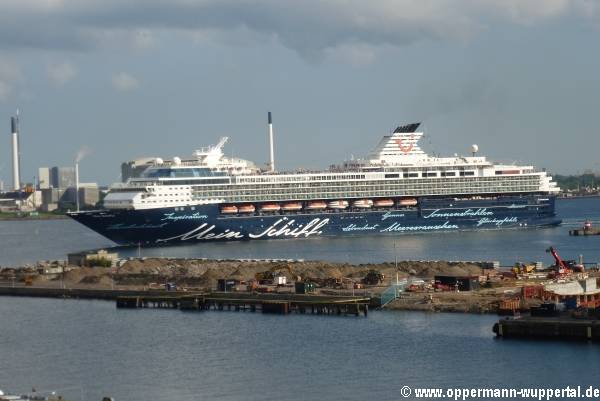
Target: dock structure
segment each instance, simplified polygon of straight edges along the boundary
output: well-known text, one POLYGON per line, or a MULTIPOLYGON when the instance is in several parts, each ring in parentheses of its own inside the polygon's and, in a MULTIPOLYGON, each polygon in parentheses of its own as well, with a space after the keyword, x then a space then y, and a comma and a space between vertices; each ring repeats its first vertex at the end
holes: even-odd
POLYGON ((585 236, 596 235, 600 235, 600 229, 594 228, 590 228, 592 229, 579 229, 569 230, 569 235, 574 236, 585 236))
POLYGON ((184 311, 243 311, 282 314, 296 313, 305 314, 334 315, 368 315, 368 309, 371 299, 367 297, 351 297, 312 295, 282 294, 236 293, 214 292, 216 293, 206 293, 188 294, 177 296, 125 296, 116 298, 116 307, 121 308, 161 308, 178 309, 184 311))
POLYGON ((590 341, 596 342, 600 341, 600 321, 587 319, 577 319, 566 317, 525 317, 516 319, 503 319, 493 325, 493 331, 498 337, 507 338, 527 338, 548 339, 567 340, 590 341))

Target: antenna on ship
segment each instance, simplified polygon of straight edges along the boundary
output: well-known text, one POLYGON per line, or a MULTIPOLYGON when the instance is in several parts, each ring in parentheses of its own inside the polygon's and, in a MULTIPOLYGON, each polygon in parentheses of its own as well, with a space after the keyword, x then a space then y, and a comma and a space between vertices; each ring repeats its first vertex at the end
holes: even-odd
POLYGON ((268 113, 268 127, 269 141, 270 155, 269 170, 270 172, 274 172, 275 170, 274 153, 273 138, 273 134, 272 117, 270 110, 268 113))

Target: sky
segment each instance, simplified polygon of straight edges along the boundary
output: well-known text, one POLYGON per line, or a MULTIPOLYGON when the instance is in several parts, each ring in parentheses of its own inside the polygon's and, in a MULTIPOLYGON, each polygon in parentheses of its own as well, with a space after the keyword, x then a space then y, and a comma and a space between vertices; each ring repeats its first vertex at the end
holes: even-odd
POLYGON ((600 172, 598 114, 600 110, 600 0, 340 0, 0 0, 0 114, 4 127, 0 142, 0 179, 11 188, 10 116, 20 109, 22 181, 31 182, 41 166, 70 165, 81 154, 81 181, 108 184, 120 180, 120 163, 143 156, 189 157, 196 148, 216 143, 222 135, 230 138, 224 153, 252 160, 262 167, 268 161, 267 110, 273 113, 277 169, 322 168, 349 158, 365 156, 397 125, 421 120, 426 137, 420 142, 425 151, 441 155, 468 154, 472 143, 479 145, 480 153, 495 161, 531 164, 557 174, 573 174, 591 170, 600 172))

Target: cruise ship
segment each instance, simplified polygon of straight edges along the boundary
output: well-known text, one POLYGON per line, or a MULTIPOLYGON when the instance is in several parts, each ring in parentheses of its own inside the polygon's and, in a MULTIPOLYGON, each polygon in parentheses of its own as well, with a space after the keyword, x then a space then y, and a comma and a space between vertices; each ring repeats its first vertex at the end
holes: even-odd
POLYGON ((495 164, 478 155, 478 148, 473 144, 471 156, 437 157, 429 156, 418 146, 423 133, 418 131, 420 123, 401 125, 384 137, 365 159, 347 160, 324 171, 275 172, 271 131, 271 161, 268 169, 262 170, 250 161, 225 156, 222 150, 228 138, 222 138, 218 144, 197 150, 191 158, 154 159, 141 175, 124 183, 111 186, 100 210, 73 212, 68 216, 120 245, 155 245, 205 241, 317 238, 330 236, 393 235, 409 233, 520 228, 559 225, 560 221, 555 214, 555 198, 559 188, 548 174, 533 167, 511 164, 495 164))

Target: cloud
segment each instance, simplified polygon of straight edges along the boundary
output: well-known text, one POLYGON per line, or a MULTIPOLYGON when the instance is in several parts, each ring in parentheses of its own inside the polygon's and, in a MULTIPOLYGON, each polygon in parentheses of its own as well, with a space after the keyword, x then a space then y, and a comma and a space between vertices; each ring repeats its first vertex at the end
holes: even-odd
POLYGON ((21 70, 19 66, 15 63, 5 59, 5 60, 0 59, 0 101, 4 101, 8 99, 13 92, 16 85, 18 85, 23 79, 23 75, 21 70))
POLYGON ((131 43, 134 49, 143 50, 148 49, 154 47, 155 43, 154 35, 151 30, 145 29, 139 29, 132 33, 131 38, 131 43))
POLYGON ((0 81, 0 101, 5 101, 9 96, 12 90, 11 86, 5 82, 4 81, 0 81))
POLYGON ((48 65, 47 69, 47 73, 48 77, 54 85, 60 86, 64 85, 72 79, 77 73, 76 68, 70 63, 65 61, 61 63, 48 65))
POLYGON ((139 84, 138 80, 133 76, 124 72, 116 74, 112 77, 112 84, 115 89, 121 91, 131 91, 137 88, 139 84))
POLYGON ((356 43, 354 44, 346 44, 324 50, 326 57, 344 63, 348 63, 355 66, 362 66, 372 64, 376 58, 376 47, 360 43, 356 43))
POLYGON ((0 48, 26 48, 92 50, 100 46, 122 46, 126 44, 135 48, 148 48, 155 44, 155 33, 159 31, 185 31, 212 40, 231 40, 231 33, 245 36, 249 32, 258 40, 274 40, 306 57, 319 57, 339 53, 361 63, 370 58, 366 47, 393 46, 399 47, 423 40, 467 40, 482 31, 487 24, 531 24, 572 14, 592 18, 599 13, 591 0, 374 0, 305 0, 300 2, 275 0, 86 0, 4 0, 0 6, 0 48), (111 40, 125 35, 129 40, 111 40))

